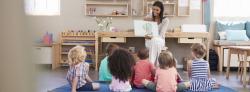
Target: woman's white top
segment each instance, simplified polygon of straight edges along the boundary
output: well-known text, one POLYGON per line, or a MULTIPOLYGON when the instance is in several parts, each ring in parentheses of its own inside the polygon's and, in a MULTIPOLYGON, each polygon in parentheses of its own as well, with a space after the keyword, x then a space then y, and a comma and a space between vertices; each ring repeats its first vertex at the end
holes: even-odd
POLYGON ((145 45, 149 50, 149 59, 151 63, 158 66, 158 62, 156 62, 160 53, 165 47, 165 34, 168 28, 169 20, 168 18, 164 18, 160 24, 158 25, 159 29, 159 35, 155 36, 154 36, 150 39, 146 39, 145 41, 145 45))

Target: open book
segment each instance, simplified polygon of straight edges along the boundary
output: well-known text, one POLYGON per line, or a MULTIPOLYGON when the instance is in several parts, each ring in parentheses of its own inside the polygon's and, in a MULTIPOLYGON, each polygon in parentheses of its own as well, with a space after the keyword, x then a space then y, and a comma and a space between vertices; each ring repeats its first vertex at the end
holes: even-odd
POLYGON ((158 24, 155 22, 146 21, 140 20, 134 20, 134 28, 135 36, 144 37, 145 35, 154 36, 158 36, 159 34, 158 28, 158 24))

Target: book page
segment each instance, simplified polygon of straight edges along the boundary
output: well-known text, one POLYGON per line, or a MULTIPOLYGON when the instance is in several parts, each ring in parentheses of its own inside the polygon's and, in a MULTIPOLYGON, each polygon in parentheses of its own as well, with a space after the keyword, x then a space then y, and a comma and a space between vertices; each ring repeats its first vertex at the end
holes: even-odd
POLYGON ((145 21, 141 20, 134 20, 134 28, 135 36, 144 37, 145 35, 158 36, 159 36, 158 26, 156 22, 145 21))

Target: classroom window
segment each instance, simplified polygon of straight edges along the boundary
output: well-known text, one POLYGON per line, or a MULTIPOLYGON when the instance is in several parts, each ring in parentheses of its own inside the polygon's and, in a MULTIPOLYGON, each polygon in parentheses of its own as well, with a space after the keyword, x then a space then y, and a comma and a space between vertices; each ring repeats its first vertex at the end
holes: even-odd
POLYGON ((250 9, 249 3, 250 5, 250 0, 214 0, 214 16, 217 17, 250 17, 250 11, 249 7, 250 9))
POLYGON ((60 0, 25 0, 25 13, 28 15, 36 15, 34 16, 38 15, 39 17, 39 15, 44 16, 53 16, 60 15, 60 0))

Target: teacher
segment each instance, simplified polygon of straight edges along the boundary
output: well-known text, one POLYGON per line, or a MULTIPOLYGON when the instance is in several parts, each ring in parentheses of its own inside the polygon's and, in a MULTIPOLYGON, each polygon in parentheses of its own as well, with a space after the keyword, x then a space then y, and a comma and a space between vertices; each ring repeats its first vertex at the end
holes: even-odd
POLYGON ((167 30, 169 22, 169 19, 164 17, 164 7, 163 3, 159 1, 155 1, 153 4, 152 9, 152 14, 148 15, 144 18, 144 20, 149 21, 157 22, 159 29, 160 30, 156 30, 154 31, 159 31, 159 35, 155 36, 145 35, 145 44, 146 48, 150 49, 149 50, 149 58, 150 62, 156 66, 158 66, 158 57, 161 52, 161 51, 166 49, 165 44, 165 34, 167 30))

